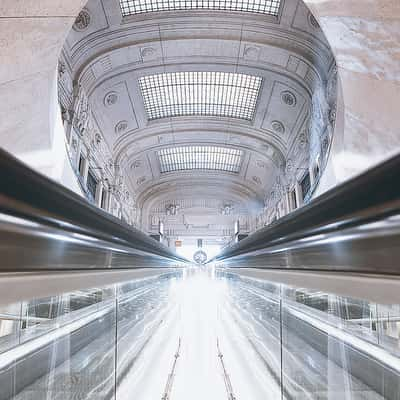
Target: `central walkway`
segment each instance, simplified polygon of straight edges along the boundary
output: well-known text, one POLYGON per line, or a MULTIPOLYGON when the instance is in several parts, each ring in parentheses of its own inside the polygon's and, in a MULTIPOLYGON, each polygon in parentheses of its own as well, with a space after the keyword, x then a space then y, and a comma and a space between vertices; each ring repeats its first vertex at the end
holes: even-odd
POLYGON ((228 299, 226 282, 213 278, 212 271, 194 268, 188 270, 184 279, 171 288, 170 309, 163 324, 146 346, 131 373, 122 381, 117 394, 117 399, 137 399, 188 400, 253 399, 279 398, 279 389, 273 381, 269 380, 264 366, 232 315, 228 299))
POLYGON ((189 398, 194 400, 215 399, 223 399, 227 398, 222 365, 218 355, 217 347, 218 327, 218 306, 221 294, 220 287, 216 281, 211 279, 204 271, 192 271, 183 283, 182 289, 181 308, 181 343, 180 356, 176 370, 176 377, 172 387, 171 399, 178 400, 185 400, 189 398))

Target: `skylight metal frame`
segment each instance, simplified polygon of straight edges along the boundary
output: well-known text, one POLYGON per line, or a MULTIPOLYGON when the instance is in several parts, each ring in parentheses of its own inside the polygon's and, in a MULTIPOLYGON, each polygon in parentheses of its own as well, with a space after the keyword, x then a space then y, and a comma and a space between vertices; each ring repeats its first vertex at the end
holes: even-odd
POLYGON ((181 171, 201 170, 222 171, 224 172, 239 173, 242 165, 243 151, 239 149, 219 146, 203 145, 180 146, 165 148, 157 151, 157 155, 159 160, 161 173, 165 173, 181 171))
POLYGON ((120 0, 120 6, 123 17, 150 12, 178 11, 185 10, 214 10, 223 11, 246 12, 276 16, 279 15, 281 0, 120 0))
POLYGON ((148 118, 152 120, 169 117, 190 116, 212 116, 237 118, 250 121, 253 119, 262 82, 262 78, 257 76, 227 72, 217 72, 211 71, 191 72, 170 72, 144 76, 139 79, 139 84, 148 118))

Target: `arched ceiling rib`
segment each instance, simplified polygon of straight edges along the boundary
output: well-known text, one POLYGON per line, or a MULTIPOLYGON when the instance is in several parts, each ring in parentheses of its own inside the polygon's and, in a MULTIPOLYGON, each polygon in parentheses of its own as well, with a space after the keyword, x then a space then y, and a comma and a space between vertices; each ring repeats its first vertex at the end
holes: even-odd
MULTIPOLYGON (((244 43, 264 45, 289 51, 315 65, 322 71, 331 58, 331 53, 321 31, 309 23, 309 12, 302 3, 287 1, 284 6, 280 19, 266 17, 249 13, 239 15, 234 13, 224 12, 203 14, 198 11, 184 11, 176 13, 162 13, 143 15, 136 19, 124 20, 121 25, 121 15, 113 15, 106 20, 97 7, 93 18, 93 28, 81 33, 74 32, 67 38, 67 48, 70 56, 71 66, 79 74, 88 63, 114 49, 116 50, 132 46, 141 46, 147 43, 160 44, 167 46, 170 41, 175 42, 180 40, 213 39, 217 38, 222 41, 233 40, 244 43)), ((88 6, 90 12, 90 2, 88 6)))
POLYGON ((146 130, 137 132, 133 135, 127 133, 115 151, 115 160, 120 165, 129 166, 138 156, 143 155, 144 149, 151 151, 155 151, 166 146, 177 145, 187 145, 195 143, 202 144, 217 144, 230 145, 253 153, 255 157, 262 158, 266 158, 278 168, 285 164, 285 158, 280 148, 283 144, 277 145, 277 141, 273 141, 267 138, 264 132, 256 132, 250 128, 244 129, 240 129, 233 127, 227 131, 225 126, 210 123, 205 127, 198 124, 192 124, 174 125, 174 130, 171 132, 171 127, 167 125, 161 129, 149 134, 146 130), (208 136, 212 133, 213 137, 208 136))
MULTIPOLYGON (((161 183, 166 182, 174 182, 175 188, 177 181, 191 178, 194 185, 198 185, 198 180, 201 178, 203 182, 208 178, 213 185, 219 178, 223 181, 231 182, 235 182, 243 187, 247 187, 256 198, 263 199, 265 189, 263 188, 271 181, 273 181, 278 170, 271 160, 261 153, 258 154, 238 146, 224 144, 223 146, 218 143, 214 144, 207 143, 202 145, 208 147, 216 146, 231 149, 237 149, 241 151, 240 167, 237 172, 232 173, 221 171, 199 170, 191 169, 183 171, 173 172, 162 172, 162 170, 157 152, 164 149, 173 149, 177 147, 181 147, 196 146, 195 140, 177 145, 173 144, 166 144, 160 145, 150 151, 138 152, 135 157, 130 158, 126 165, 125 174, 131 179, 131 183, 137 193, 145 191, 148 186, 156 186, 161 183)), ((223 184, 220 189, 225 186, 223 184)))
MULTIPOLYGON (((89 49, 82 49, 76 62, 71 61, 71 67, 76 71, 75 76, 86 85, 86 90, 90 93, 103 76, 108 80, 112 75, 132 69, 161 65, 165 66, 183 63, 203 63, 209 56, 220 63, 233 66, 238 63, 259 68, 279 68, 279 72, 289 74, 294 71, 287 69, 289 58, 307 64, 314 74, 319 75, 321 79, 325 79, 330 66, 333 61, 332 55, 324 49, 315 49, 312 42, 288 37, 288 31, 279 32, 283 36, 276 38, 276 42, 266 41, 250 32, 240 34, 241 24, 232 28, 233 34, 226 29, 212 33, 212 29, 208 28, 209 37, 191 33, 189 36, 182 32, 182 36, 176 36, 159 39, 150 34, 139 41, 124 41, 117 38, 118 45, 112 46, 109 41, 89 49), (293 41, 299 41, 298 46, 293 41)), ((309 87, 309 83, 300 75, 299 81, 309 87)), ((269 32, 265 34, 268 39, 275 36, 276 32, 269 32)), ((127 40, 135 36, 135 29, 132 34, 127 36, 127 40)), ((153 34, 158 34, 156 29, 153 34)))
POLYGON ((174 179, 159 182, 146 187, 137 198, 137 205, 142 208, 144 213, 148 212, 154 204, 162 199, 191 197, 198 198, 206 198, 229 199, 243 202, 248 211, 259 210, 263 203, 263 198, 260 198, 258 193, 247 186, 239 183, 233 179, 230 179, 223 175, 214 174, 212 181, 204 174, 194 181, 192 177, 186 176, 174 177, 174 179))

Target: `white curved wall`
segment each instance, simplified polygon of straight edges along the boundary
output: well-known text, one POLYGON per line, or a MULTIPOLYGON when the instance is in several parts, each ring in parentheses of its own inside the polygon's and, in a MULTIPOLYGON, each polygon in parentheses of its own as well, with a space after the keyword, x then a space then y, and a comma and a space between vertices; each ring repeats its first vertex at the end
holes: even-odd
POLYGON ((343 119, 337 122, 328 168, 321 182, 320 192, 339 182, 347 179, 399 152, 400 146, 400 115, 398 106, 400 99, 400 2, 396 0, 304 0, 318 19, 336 57, 343 97, 338 106, 343 108, 343 119))
POLYGON ((66 37, 79 11, 83 6, 86 0, 70 0, 66 1, 56 0, 1 0, 0 5, 0 59, 0 146, 5 149, 35 169, 56 180, 62 182, 75 191, 80 191, 67 158, 64 142, 64 130, 62 126, 57 97, 56 73, 59 54, 66 37))

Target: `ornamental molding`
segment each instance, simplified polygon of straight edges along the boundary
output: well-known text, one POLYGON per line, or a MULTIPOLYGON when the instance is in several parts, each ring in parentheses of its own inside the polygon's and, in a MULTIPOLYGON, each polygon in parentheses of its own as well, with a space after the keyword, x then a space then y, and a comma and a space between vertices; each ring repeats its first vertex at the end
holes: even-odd
POLYGON ((128 127, 128 121, 124 120, 119 122, 118 122, 115 127, 115 133, 119 135, 126 131, 128 127))
POLYGON ((175 204, 171 203, 173 204, 168 204, 165 208, 166 215, 172 216, 176 216, 180 207, 179 205, 175 204))
POLYGON ((260 52, 260 47, 258 46, 250 45, 246 45, 243 54, 243 58, 245 59, 258 61, 260 52))
POLYGON ((253 176, 252 178, 253 182, 257 183, 256 184, 260 186, 262 183, 261 178, 257 176, 253 176))
POLYGON ((308 21, 310 26, 314 29, 320 30, 320 26, 317 20, 314 15, 310 12, 309 11, 308 17, 308 21))
POLYGON ((107 93, 104 98, 104 104, 107 108, 108 107, 112 106, 116 104, 118 100, 118 95, 116 92, 112 91, 112 92, 107 93))
POLYGON ((234 210, 234 208, 233 204, 229 203, 226 203, 225 205, 224 203, 221 209, 221 214, 227 216, 232 214, 234 210))
POLYGON ((272 128, 276 133, 283 134, 285 133, 285 128, 282 122, 275 120, 271 122, 271 126, 272 128))
POLYGON ((91 16, 88 10, 86 9, 82 9, 75 20, 73 27, 74 30, 80 32, 84 31, 89 27, 91 20, 91 16))
POLYGON ((150 46, 140 47, 140 52, 142 59, 146 60, 147 59, 154 59, 157 54, 157 50, 153 47, 150 46))
POLYGON ((141 167, 142 163, 142 161, 140 160, 134 160, 131 165, 131 169, 136 169, 140 167, 141 167))
POLYGON ((297 99, 296 97, 291 91, 287 90, 281 93, 281 98, 283 103, 289 106, 294 107, 295 107, 297 103, 297 99))

